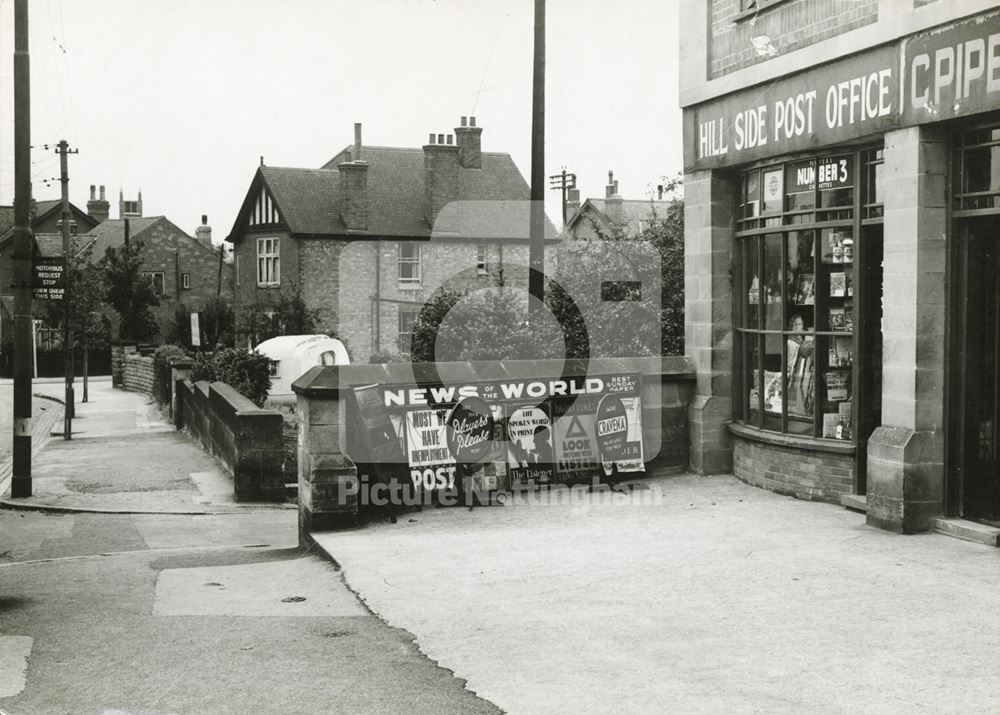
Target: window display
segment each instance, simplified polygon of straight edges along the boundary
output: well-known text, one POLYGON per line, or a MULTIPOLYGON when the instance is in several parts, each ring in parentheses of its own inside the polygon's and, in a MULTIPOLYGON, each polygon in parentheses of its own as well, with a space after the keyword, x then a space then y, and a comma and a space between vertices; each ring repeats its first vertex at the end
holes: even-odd
POLYGON ((755 427, 822 439, 853 440, 855 324, 854 303, 857 201, 854 178, 859 171, 858 154, 843 154, 767 166, 745 173, 741 184, 736 256, 740 269, 735 273, 741 281, 737 319, 739 379, 743 387, 742 421, 755 427))

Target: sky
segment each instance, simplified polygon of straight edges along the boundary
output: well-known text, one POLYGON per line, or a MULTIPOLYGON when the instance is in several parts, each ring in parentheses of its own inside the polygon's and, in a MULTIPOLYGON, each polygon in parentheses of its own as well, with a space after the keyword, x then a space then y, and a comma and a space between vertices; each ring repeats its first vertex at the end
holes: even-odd
MULTIPOLYGON (((261 158, 271 166, 317 168, 353 141, 354 122, 362 122, 364 144, 420 148, 430 133, 452 133, 462 116, 474 115, 482 129, 482 150, 509 153, 527 181, 531 171, 533 0, 85 0, 29 0, 33 196, 38 200, 59 199, 59 160, 52 146, 62 138, 80 153, 69 155, 70 201, 85 211, 90 185, 106 185, 114 219, 120 190, 131 200, 142 190, 144 215, 164 215, 191 235, 206 213, 217 243, 229 233, 261 158)), ((582 197, 602 197, 611 169, 625 198, 647 198, 657 183, 683 169, 677 69, 678 21, 676 0, 548 0, 546 16, 546 177, 565 169, 576 174, 582 197)), ((13 0, 0 0, 0 206, 13 203, 13 0)), ((562 223, 559 192, 547 190, 547 213, 556 224, 562 223)))

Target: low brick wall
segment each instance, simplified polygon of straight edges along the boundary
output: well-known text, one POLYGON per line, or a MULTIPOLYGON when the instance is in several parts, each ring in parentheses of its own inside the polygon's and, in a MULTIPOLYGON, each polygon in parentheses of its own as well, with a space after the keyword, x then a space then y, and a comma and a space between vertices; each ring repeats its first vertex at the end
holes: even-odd
POLYGON ((142 392, 153 395, 154 387, 154 366, 152 357, 143 357, 137 354, 128 354, 124 356, 123 377, 123 387, 128 390, 142 392))
MULTIPOLYGON (((348 413, 347 388, 376 384, 387 385, 433 385, 435 376, 419 365, 390 364, 315 367, 292 384, 298 400, 299 430, 298 488, 300 543, 310 543, 310 532, 347 527, 356 524, 360 509, 355 497, 359 481, 358 470, 348 453, 348 413)), ((682 357, 597 359, 571 367, 565 377, 624 373, 639 374, 642 410, 643 450, 649 467, 675 472, 687 469, 689 462, 688 407, 693 395, 695 373, 690 361, 682 357)), ((564 363, 560 359, 469 363, 446 363, 437 365, 440 375, 468 382, 558 378, 563 375, 564 363)))
POLYGON ((223 462, 233 476, 235 499, 241 502, 269 501, 279 502, 284 500, 282 417, 278 412, 259 408, 226 383, 201 381, 194 383, 186 379, 179 379, 175 384, 175 400, 174 421, 179 429, 185 429, 202 444, 205 449, 223 462))
POLYGON ((826 451, 814 444, 797 446, 790 440, 770 435, 763 436, 760 442, 733 428, 733 474, 741 481, 779 493, 799 498, 839 504, 840 495, 853 493, 855 472, 853 450, 837 445, 826 451))

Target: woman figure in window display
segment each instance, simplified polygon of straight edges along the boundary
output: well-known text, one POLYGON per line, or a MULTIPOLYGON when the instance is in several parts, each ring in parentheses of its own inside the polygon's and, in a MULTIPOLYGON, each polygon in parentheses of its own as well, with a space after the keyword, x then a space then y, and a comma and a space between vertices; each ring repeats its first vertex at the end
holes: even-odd
POLYGON ((789 413, 807 416, 812 415, 812 394, 814 341, 813 336, 800 334, 806 331, 805 321, 800 314, 793 314, 788 320, 788 330, 792 332, 786 339, 787 361, 787 373, 789 389, 789 413))

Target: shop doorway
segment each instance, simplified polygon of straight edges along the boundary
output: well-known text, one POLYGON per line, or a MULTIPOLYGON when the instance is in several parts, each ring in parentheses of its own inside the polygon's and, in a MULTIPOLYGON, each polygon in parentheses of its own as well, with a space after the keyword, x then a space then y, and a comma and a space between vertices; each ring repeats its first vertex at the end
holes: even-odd
POLYGON ((856 398, 857 416, 857 445, 854 493, 861 495, 867 494, 867 443, 872 433, 881 423, 882 369, 883 342, 882 338, 883 302, 883 267, 884 251, 883 228, 881 224, 863 226, 858 249, 860 258, 859 287, 857 294, 859 322, 857 328, 857 354, 866 356, 860 366, 857 378, 859 387, 856 398))
POLYGON ((1000 464, 998 460, 998 437, 1000 433, 1000 395, 998 391, 998 365, 1000 361, 1000 232, 1000 215, 961 221, 959 234, 962 239, 960 319, 958 367, 959 380, 957 440, 959 473, 961 477, 961 514, 966 518, 1000 524, 1000 464))

